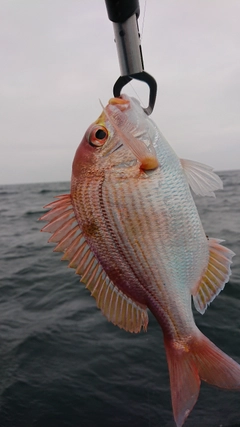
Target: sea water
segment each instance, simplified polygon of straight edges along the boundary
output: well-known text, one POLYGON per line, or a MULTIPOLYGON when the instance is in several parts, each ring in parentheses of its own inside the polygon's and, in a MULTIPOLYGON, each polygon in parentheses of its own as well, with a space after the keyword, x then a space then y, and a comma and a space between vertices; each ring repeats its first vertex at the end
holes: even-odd
MULTIPOLYGON (((46 243, 50 235, 39 232, 43 224, 37 220, 43 213, 42 207, 53 200, 54 196, 70 192, 70 183, 41 183, 43 184, 0 186, 0 389, 0 427, 174 427, 170 393, 169 378, 161 329, 151 314, 147 333, 130 334, 109 323, 96 306, 95 302, 72 269, 67 269, 67 262, 60 262, 61 254, 51 252, 54 246, 46 243)), ((201 331, 225 352, 240 363, 240 171, 219 172, 224 184, 224 190, 216 192, 216 198, 195 198, 206 234, 211 237, 224 239, 226 246, 235 252, 230 281, 203 316, 194 310, 196 322, 201 331)), ((199 398, 184 427, 199 427, 240 426, 240 392, 224 391, 202 383, 199 398)))

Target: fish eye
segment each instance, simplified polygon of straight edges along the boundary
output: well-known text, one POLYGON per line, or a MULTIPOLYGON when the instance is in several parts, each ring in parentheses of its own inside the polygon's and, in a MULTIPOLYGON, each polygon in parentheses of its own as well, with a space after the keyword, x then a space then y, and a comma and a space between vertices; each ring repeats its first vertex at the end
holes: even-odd
POLYGON ((106 136, 106 132, 102 129, 98 129, 95 134, 95 137, 100 140, 104 139, 106 136))
POLYGON ((106 128, 102 126, 94 126, 90 133, 89 138, 88 140, 90 145, 96 147, 102 147, 108 138, 108 132, 106 128))

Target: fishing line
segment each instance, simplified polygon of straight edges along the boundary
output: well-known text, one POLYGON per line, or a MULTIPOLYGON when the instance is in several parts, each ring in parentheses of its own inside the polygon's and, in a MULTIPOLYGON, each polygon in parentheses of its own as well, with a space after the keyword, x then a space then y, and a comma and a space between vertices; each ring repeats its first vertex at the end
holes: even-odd
POLYGON ((143 37, 143 33, 145 20, 146 12, 147 0, 145 0, 144 4, 143 19, 142 24, 142 28, 140 34, 141 40, 142 42, 143 37))
POLYGON ((136 90, 131 82, 130 81, 130 85, 132 89, 135 93, 138 99, 142 106, 142 104, 143 104, 141 99, 136 90))
MULTIPOLYGON (((141 26, 140 37, 140 41, 142 41, 143 37, 143 33, 145 20, 146 12, 147 0, 145 0, 144 3, 143 17, 141 26)), ((143 104, 143 103, 140 97, 134 87, 132 83, 130 81, 130 85, 141 104, 142 106, 143 104)))

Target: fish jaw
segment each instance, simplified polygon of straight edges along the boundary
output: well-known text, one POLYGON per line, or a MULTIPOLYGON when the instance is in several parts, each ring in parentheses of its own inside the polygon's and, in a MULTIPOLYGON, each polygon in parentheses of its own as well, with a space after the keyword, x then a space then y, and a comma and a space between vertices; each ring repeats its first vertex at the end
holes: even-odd
MULTIPOLYGON (((136 124, 128 120, 128 115, 124 113, 126 109, 131 111, 132 106, 128 99, 121 99, 121 103, 117 100, 111 99, 108 104, 106 108, 103 107, 103 111, 106 117, 105 120, 110 122, 115 132, 121 140, 124 145, 129 149, 140 163, 140 167, 144 170, 152 170, 157 168, 159 164, 155 151, 149 139, 149 146, 140 139, 142 138, 137 138, 134 134, 136 130, 136 124)), ((145 118, 143 115, 142 122, 146 121, 147 114, 145 118)))
POLYGON ((111 98, 108 103, 110 105, 117 105, 120 110, 123 111, 124 111, 130 108, 130 100, 125 97, 114 97, 116 98, 111 98))

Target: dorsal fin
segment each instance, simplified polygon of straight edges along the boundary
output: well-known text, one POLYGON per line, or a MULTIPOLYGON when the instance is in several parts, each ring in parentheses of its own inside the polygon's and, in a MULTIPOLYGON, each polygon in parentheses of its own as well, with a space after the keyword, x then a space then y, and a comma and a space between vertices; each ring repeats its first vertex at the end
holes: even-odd
POLYGON ((145 306, 140 305, 124 294, 109 278, 101 266, 88 244, 77 222, 72 205, 70 195, 58 196, 58 200, 44 206, 50 210, 39 219, 49 222, 41 231, 53 233, 48 242, 58 243, 54 250, 55 251, 64 253, 62 260, 69 260, 69 267, 76 269, 76 273, 82 276, 80 281, 84 283, 96 300, 97 305, 101 310, 108 320, 119 327, 131 332, 140 332, 142 328, 146 331, 148 322, 148 314, 145 306))
POLYGON ((220 244, 221 240, 209 238, 209 259, 208 266, 198 286, 193 291, 193 296, 194 304, 197 310, 202 314, 204 313, 207 307, 214 299, 220 292, 228 281, 231 274, 230 266, 232 262, 232 258, 235 254, 230 250, 220 244))

